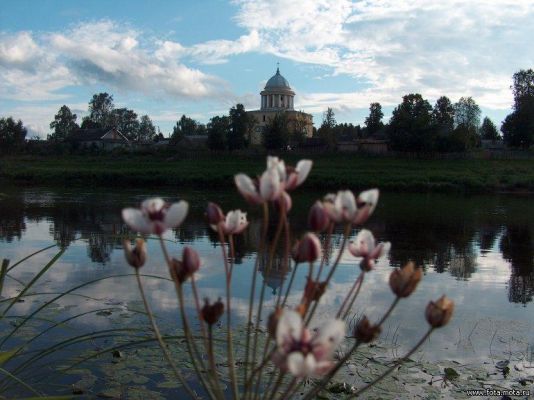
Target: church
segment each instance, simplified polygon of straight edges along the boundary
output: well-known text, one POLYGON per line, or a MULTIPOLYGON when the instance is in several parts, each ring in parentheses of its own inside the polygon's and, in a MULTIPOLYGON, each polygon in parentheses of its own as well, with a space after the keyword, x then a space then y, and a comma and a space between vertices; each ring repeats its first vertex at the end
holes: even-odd
POLYGON ((280 73, 278 67, 276 73, 267 82, 263 90, 260 94, 261 98, 261 106, 259 110, 247 111, 254 119, 254 125, 251 139, 251 143, 255 145, 262 144, 264 130, 268 123, 278 114, 285 113, 288 123, 288 128, 290 131, 301 130, 308 138, 312 137, 313 131, 313 115, 294 110, 294 101, 295 93, 291 88, 288 82, 280 73))

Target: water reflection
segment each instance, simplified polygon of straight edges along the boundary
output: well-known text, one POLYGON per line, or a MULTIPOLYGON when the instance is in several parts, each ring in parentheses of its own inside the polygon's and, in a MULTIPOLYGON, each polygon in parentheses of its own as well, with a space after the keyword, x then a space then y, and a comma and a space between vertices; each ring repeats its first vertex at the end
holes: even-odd
MULTIPOLYGON (((425 195, 390 194, 383 197, 376 214, 369 226, 379 240, 387 240, 393 243, 389 264, 397 266, 411 260, 438 273, 448 273, 453 279, 470 280, 476 272, 480 257, 490 252, 499 252, 509 265, 508 300, 513 303, 532 303, 534 292, 534 207, 527 198, 507 196, 476 196, 472 197, 425 195)), ((5 191, 0 198, 0 241, 7 243, 22 242, 34 223, 48 222, 48 238, 62 248, 66 248, 76 240, 82 239, 86 244, 88 258, 94 263, 105 265, 110 261, 111 254, 121 246, 121 236, 128 232, 120 217, 120 211, 124 204, 130 205, 140 200, 139 192, 118 193, 100 192, 87 193, 29 189, 23 190, 14 189, 5 191)), ((203 218, 203 207, 209 194, 189 193, 187 197, 193 207, 185 225, 174 231, 174 238, 181 243, 193 244, 206 237, 214 248, 218 242, 217 234, 209 229, 203 218)), ((235 239, 236 264, 241 264, 243 259, 255 254, 261 228, 258 218, 253 215, 249 229, 235 239)), ((319 194, 306 194, 296 201, 291 221, 297 236, 305 230, 307 207, 319 194)), ((282 279, 289 271, 283 271, 276 264, 264 279, 275 293, 282 279)), ((277 216, 272 216, 267 243, 273 240, 277 216)), ((227 209, 232 206, 235 198, 221 198, 223 207, 227 209)), ((339 231, 333 239, 333 248, 338 247, 341 240, 339 231)), ((259 271, 265 276, 265 267, 262 263, 259 271)))

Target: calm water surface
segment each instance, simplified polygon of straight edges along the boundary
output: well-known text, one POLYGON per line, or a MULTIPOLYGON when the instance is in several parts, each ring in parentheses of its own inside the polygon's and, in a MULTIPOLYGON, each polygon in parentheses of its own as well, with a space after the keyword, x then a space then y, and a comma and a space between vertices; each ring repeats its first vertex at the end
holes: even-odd
MULTIPOLYGON (((434 334, 422 353, 428 360, 451 358, 466 362, 477 362, 497 354, 528 352, 534 341, 534 204, 532 197, 515 195, 478 196, 383 193, 376 211, 368 225, 378 239, 392 242, 391 255, 368 276, 354 310, 355 315, 367 314, 377 320, 393 299, 387 284, 390 271, 411 259, 424 266, 425 276, 416 294, 401 303, 384 330, 382 341, 405 348, 415 342, 426 327, 423 315, 427 302, 445 293, 456 302, 456 311, 452 324, 434 334)), ((62 292, 81 283, 107 276, 132 272, 123 259, 120 236, 128 232, 120 217, 122 207, 136 205, 146 196, 158 194, 170 200, 184 199, 190 202, 191 211, 183 226, 167 235, 170 251, 179 258, 183 245, 194 246, 202 256, 203 265, 197 279, 203 296, 214 298, 224 295, 224 275, 216 236, 209 230, 202 216, 207 200, 219 202, 225 210, 240 207, 249 211, 250 227, 236 243, 237 254, 232 296, 238 324, 246 317, 249 290, 260 230, 259 215, 229 189, 227 194, 207 191, 96 190, 2 187, 0 191, 0 257, 14 262, 35 251, 55 243, 59 246, 39 254, 13 270, 3 292, 4 297, 16 295, 21 288, 17 281, 27 282, 62 248, 66 250, 60 259, 41 279, 33 292, 62 292)), ((89 297, 67 297, 57 302, 63 316, 90 311, 106 305, 118 306, 124 316, 130 304, 140 304, 133 277, 102 280, 76 292, 89 297)), ((344 253, 341 265, 321 302, 321 317, 336 309, 359 274, 357 260, 344 253)), ((146 289, 155 312, 177 326, 175 293, 169 281, 146 278, 146 289)), ((296 236, 304 232, 308 207, 325 193, 296 193, 290 222, 296 236)), ((142 273, 165 276, 165 271, 157 241, 149 241, 149 261, 142 273)), ((77 330, 105 329, 111 324, 108 317, 91 313, 72 322, 77 330)), ((278 270, 268 276, 262 274, 268 285, 266 311, 271 308, 282 278, 278 270)), ((28 300, 12 308, 11 315, 25 315, 36 307, 36 302, 28 300)), ((302 288, 306 271, 303 267, 296 274, 296 288, 302 288)), ((331 258, 336 256, 341 240, 341 233, 336 232, 331 258)), ((301 296, 295 292, 290 302, 297 303, 301 296)))

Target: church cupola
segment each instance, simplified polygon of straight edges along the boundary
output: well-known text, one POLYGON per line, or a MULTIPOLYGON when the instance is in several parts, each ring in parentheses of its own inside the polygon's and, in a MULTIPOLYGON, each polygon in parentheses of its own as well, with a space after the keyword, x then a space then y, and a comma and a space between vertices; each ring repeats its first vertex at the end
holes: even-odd
POLYGON ((260 94, 261 96, 261 110, 294 110, 294 105, 293 103, 295 94, 292 90, 288 82, 280 73, 279 68, 277 68, 276 73, 268 80, 264 89, 260 94))

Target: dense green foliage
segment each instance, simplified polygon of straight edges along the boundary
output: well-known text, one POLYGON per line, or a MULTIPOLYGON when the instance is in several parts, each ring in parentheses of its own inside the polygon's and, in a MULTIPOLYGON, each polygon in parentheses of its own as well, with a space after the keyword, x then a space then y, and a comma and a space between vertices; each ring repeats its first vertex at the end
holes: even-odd
POLYGON ((485 117, 482 123, 480 130, 481 138, 485 140, 498 140, 500 137, 497 128, 493 122, 487 117, 485 117))
POLYGON ((24 146, 25 140, 27 133, 27 129, 23 125, 21 120, 16 121, 11 117, 6 118, 0 118, 0 153, 7 153, 12 151, 16 151, 24 146))
POLYGON ((263 143, 264 147, 269 150, 279 150, 283 149, 287 146, 288 142, 289 133, 288 126, 288 122, 285 114, 282 113, 277 115, 269 121, 264 130, 263 143))
POLYGON ((383 115, 382 108, 380 103, 371 103, 369 108, 370 112, 368 117, 366 118, 365 123, 367 130, 367 135, 372 136, 377 132, 383 127, 382 119, 383 115))
POLYGON ((227 141, 228 149, 231 150, 241 149, 247 147, 250 142, 250 134, 251 134, 254 122, 251 116, 247 114, 243 105, 244 104, 237 104, 236 106, 231 108, 229 112, 230 124, 230 129, 228 132, 227 141))
POLYGON ((76 123, 77 115, 72 113, 69 107, 65 105, 63 105, 55 116, 53 121, 50 124, 50 129, 54 130, 52 134, 48 136, 49 140, 57 142, 61 142, 66 140, 68 136, 79 128, 78 124, 76 123))
MULTIPOLYGON (((313 171, 306 183, 307 188, 326 190, 335 190, 341 187, 355 190, 378 186, 383 190, 420 191, 466 191, 489 192, 515 190, 525 190, 534 191, 534 162, 530 160, 454 159, 450 160, 364 157, 347 154, 315 155, 313 171)), ((21 157, 5 158, 0 162, 0 178, 37 183, 122 186, 135 185, 169 185, 173 186, 184 185, 200 187, 213 186, 225 187, 230 186, 235 172, 246 171, 253 176, 265 169, 265 160, 263 155, 238 156, 234 155, 214 156, 207 152, 203 155, 195 153, 184 153, 172 160, 168 160, 168 156, 141 155, 77 156, 54 158, 21 157)), ((287 153, 283 156, 289 164, 295 164, 301 157, 287 153)))
POLYGON ((431 113, 432 107, 420 94, 410 94, 403 97, 403 102, 398 106, 394 110, 389 124, 388 133, 391 148, 394 150, 416 152, 428 152, 432 150, 433 144, 433 134, 431 113))
POLYGON ((216 116, 212 117, 207 127, 208 137, 208 148, 212 150, 224 150, 226 147, 227 138, 228 138, 230 130, 230 118, 226 116, 216 116))
POLYGON ((503 133, 503 140, 510 146, 527 148, 534 143, 534 72, 531 68, 527 70, 521 70, 513 75, 513 84, 512 89, 514 97, 514 111, 508 115, 502 125, 501 129, 503 133))

